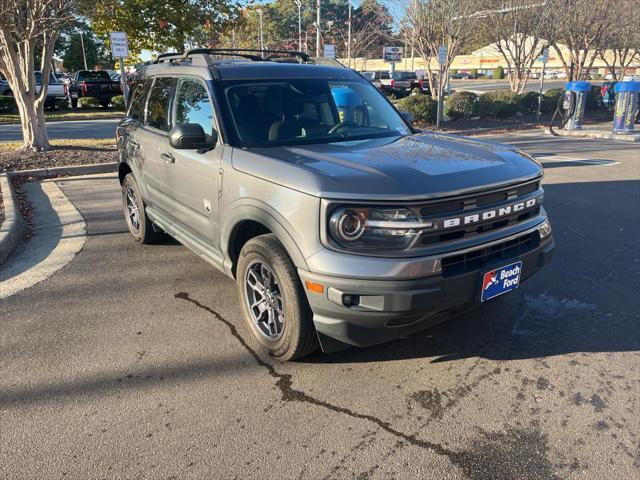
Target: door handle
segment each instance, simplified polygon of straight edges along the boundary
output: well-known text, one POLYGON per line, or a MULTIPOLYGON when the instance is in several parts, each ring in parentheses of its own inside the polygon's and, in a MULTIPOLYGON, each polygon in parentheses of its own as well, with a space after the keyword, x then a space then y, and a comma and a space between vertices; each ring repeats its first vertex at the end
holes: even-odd
POLYGON ((160 154, 160 157, 161 159, 169 163, 175 164, 175 158, 172 154, 164 152, 160 154))

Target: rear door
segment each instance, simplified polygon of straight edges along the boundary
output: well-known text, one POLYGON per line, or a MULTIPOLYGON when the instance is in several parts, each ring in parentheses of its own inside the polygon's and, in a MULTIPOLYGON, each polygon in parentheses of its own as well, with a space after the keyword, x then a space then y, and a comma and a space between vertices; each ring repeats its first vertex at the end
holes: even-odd
MULTIPOLYGON (((218 250, 218 198, 222 155, 224 147, 219 139, 214 148, 206 152, 194 150, 175 149, 163 143, 159 156, 168 160, 164 174, 170 198, 169 213, 177 222, 210 248, 218 250)), ((211 94, 206 83, 202 78, 194 76, 185 76, 178 79, 172 111, 174 126, 188 123, 200 125, 210 140, 217 130, 211 94)))

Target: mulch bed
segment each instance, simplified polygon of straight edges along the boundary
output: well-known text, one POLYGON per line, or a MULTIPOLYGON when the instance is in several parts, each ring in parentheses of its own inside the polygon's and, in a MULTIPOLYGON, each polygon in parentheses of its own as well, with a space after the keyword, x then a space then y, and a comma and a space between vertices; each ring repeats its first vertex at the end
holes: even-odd
POLYGON ((45 152, 31 152, 7 150, 0 150, 0 173, 21 170, 58 167, 74 165, 80 165, 115 162, 117 161, 116 145, 102 145, 97 147, 77 146, 52 146, 51 149, 45 152))
MULTIPOLYGON (((552 114, 541 115, 539 122, 535 114, 528 115, 516 116, 504 119, 461 119, 449 121, 442 124, 440 131, 454 133, 461 132, 465 135, 483 135, 495 133, 501 133, 509 131, 541 128, 548 127, 552 118, 552 114)), ((587 115, 585 119, 585 124, 609 121, 612 119, 612 114, 607 112, 592 112, 587 115)), ((435 129, 435 125, 431 124, 416 124, 417 127, 429 130, 435 129)))

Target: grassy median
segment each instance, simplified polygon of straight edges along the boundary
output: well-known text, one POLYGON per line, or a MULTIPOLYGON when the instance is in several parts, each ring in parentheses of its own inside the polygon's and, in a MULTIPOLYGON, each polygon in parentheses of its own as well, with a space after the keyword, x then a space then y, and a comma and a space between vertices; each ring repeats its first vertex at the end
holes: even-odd
MULTIPOLYGON (((45 119, 48 121, 81 120, 89 120, 112 119, 122 118, 124 116, 124 112, 111 109, 98 108, 100 109, 59 110, 45 110, 45 119)), ((4 113, 0 115, 0 124, 9 124, 20 123, 20 116, 16 113, 8 114, 4 113)))

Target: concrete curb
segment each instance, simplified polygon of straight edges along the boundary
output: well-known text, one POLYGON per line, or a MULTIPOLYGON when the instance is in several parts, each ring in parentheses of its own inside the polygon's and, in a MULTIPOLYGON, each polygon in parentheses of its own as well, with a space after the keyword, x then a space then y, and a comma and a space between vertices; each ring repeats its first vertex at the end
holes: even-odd
POLYGON ((2 192, 5 214, 5 219, 0 228, 0 266, 12 254, 23 238, 26 225, 25 221, 18 207, 17 198, 11 179, 14 176, 25 176, 43 178, 66 176, 74 176, 117 172, 117 162, 110 163, 57 167, 52 168, 15 171, 0 175, 0 187, 2 192))
POLYGON ((0 176, 0 189, 1 187, 4 206, 5 219, 0 228, 0 264, 2 264, 13 252, 23 237, 25 226, 25 221, 18 207, 17 197, 9 175, 5 174, 0 176))
POLYGON ((44 178, 62 176, 67 176, 86 175, 106 173, 112 173, 117 171, 117 162, 109 162, 111 163, 92 164, 88 165, 68 166, 57 167, 41 169, 23 170, 10 172, 10 175, 15 176, 26 176, 44 178))
MULTIPOLYGON (((616 134, 612 132, 603 130, 572 130, 570 131, 559 129, 553 131, 560 136, 583 138, 605 139, 632 142, 640 142, 640 134, 637 133, 628 135, 620 134, 616 134)), ((545 128, 545 133, 551 135, 552 134, 549 128, 545 128)))

